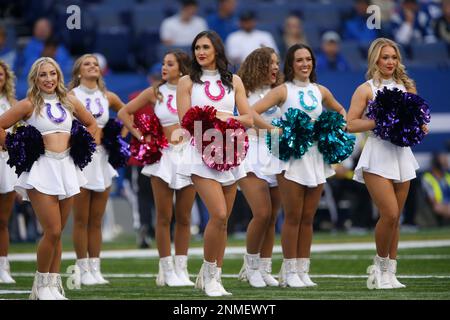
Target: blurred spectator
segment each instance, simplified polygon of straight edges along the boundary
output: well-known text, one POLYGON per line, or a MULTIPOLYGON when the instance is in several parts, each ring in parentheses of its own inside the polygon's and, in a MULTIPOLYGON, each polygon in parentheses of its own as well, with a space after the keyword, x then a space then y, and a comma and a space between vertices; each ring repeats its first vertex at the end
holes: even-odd
POLYGON ((14 69, 14 65, 16 58, 16 51, 8 46, 7 43, 7 32, 5 27, 1 25, 0 26, 0 59, 4 61, 13 69, 14 69))
POLYGON ((253 11, 242 12, 239 18, 240 30, 231 33, 226 40, 226 48, 227 56, 231 63, 237 65, 244 61, 245 58, 254 50, 261 47, 272 47, 278 54, 278 49, 274 39, 270 33, 268 32, 256 29, 256 17, 253 11))
POLYGON ((443 41, 450 45, 450 0, 442 0, 442 17, 441 17, 436 21, 434 26, 435 34, 438 39, 443 41))
POLYGON ((450 177, 448 157, 447 153, 442 152, 433 154, 430 171, 424 173, 422 180, 422 184, 427 196, 428 201, 434 214, 435 214, 439 224, 445 224, 450 222, 450 177))
POLYGON ((378 38, 379 34, 378 29, 369 29, 367 26, 367 21, 369 17, 367 13, 367 7, 371 4, 369 0, 355 0, 353 14, 351 18, 345 21, 344 26, 344 32, 343 36, 345 40, 353 40, 359 42, 360 44, 367 45, 377 38, 378 38))
POLYGON ((207 18, 207 22, 209 29, 217 32, 224 42, 229 34, 237 30, 238 30, 238 18, 235 12, 236 10, 237 0, 218 0, 218 7, 217 12, 210 14, 207 18))
POLYGON ((340 42, 341 40, 339 34, 334 31, 328 31, 323 34, 321 44, 321 51, 317 54, 316 59, 316 65, 317 71, 346 71, 351 70, 346 60, 340 52, 340 42))
POLYGON ((286 18, 284 22, 284 26, 282 38, 283 38, 283 55, 287 50, 288 48, 295 44, 299 43, 308 44, 307 38, 305 33, 304 33, 302 20, 298 16, 294 14, 289 14, 286 18))
POLYGON ((58 62, 64 74, 70 74, 73 62, 69 53, 65 47, 61 44, 59 44, 53 36, 53 30, 50 21, 46 18, 41 18, 35 22, 33 30, 33 36, 25 47, 23 52, 24 64, 21 70, 21 75, 27 75, 33 63, 40 57, 45 56, 45 54, 51 54, 54 59, 58 62))
POLYGON ((413 43, 430 43, 436 41, 431 25, 431 19, 428 13, 420 8, 417 0, 403 0, 401 4, 399 12, 393 15, 392 22, 393 34, 396 41, 401 44, 407 46, 413 43))
POLYGON ((177 46, 190 46, 196 35, 202 31, 207 30, 208 28, 206 21, 202 18, 196 15, 198 8, 197 0, 181 0, 181 8, 178 14, 165 19, 162 23, 160 29, 160 36, 162 43, 168 46, 174 45, 177 46))

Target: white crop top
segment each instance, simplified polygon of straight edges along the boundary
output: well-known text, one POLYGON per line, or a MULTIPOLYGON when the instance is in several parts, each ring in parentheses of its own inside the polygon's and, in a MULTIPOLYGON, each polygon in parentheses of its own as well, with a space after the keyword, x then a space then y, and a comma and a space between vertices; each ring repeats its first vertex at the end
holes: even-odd
POLYGON ((285 84, 287 88, 287 95, 286 100, 280 107, 283 114, 287 112, 288 108, 294 108, 302 110, 310 116, 312 120, 317 120, 321 113, 323 109, 322 102, 322 95, 317 84, 307 82, 307 83, 299 81, 294 79, 294 82, 286 82, 285 84))
MULTIPOLYGON (((1 115, 9 109, 11 108, 11 106, 9 102, 6 97, 7 96, 1 95, 0 96, 0 115, 1 115)), ((9 127, 11 128, 6 129, 6 132, 12 132, 13 128, 14 127, 9 127)))
POLYGON ((370 86, 372 90, 373 98, 374 99, 376 98, 377 90, 382 90, 385 86, 389 89, 397 88, 398 89, 404 92, 408 91, 407 90, 403 84, 396 83, 392 78, 390 79, 382 79, 380 85, 379 83, 375 84, 373 79, 368 80, 367 82, 370 86))
POLYGON ((97 124, 99 128, 103 128, 106 124, 109 119, 109 102, 104 93, 97 88, 93 89, 90 89, 82 85, 80 85, 73 89, 75 96, 79 99, 89 112, 93 115, 96 120, 97 124))
POLYGON ((167 83, 165 83, 159 87, 159 91, 163 97, 161 102, 158 98, 154 108, 154 112, 159 119, 162 126, 165 127, 180 123, 179 120, 176 103, 176 90, 177 86, 167 83))
POLYGON ((44 100, 44 104, 41 108, 41 112, 38 116, 36 106, 30 118, 26 120, 26 123, 33 126, 43 135, 45 135, 57 132, 66 132, 70 134, 72 126, 72 122, 73 118, 72 113, 64 106, 60 103, 58 98, 57 98, 56 94, 47 94, 41 93, 44 100))
POLYGON ((235 92, 233 87, 230 91, 225 85, 222 84, 218 70, 211 71, 209 70, 204 70, 200 79, 204 82, 203 84, 195 83, 193 84, 191 96, 191 102, 192 106, 197 106, 201 107, 206 106, 212 106, 219 111, 233 114, 235 105, 235 92))
MULTIPOLYGON (((258 89, 253 92, 251 92, 248 98, 249 105, 251 106, 263 98, 270 90, 270 86, 265 86, 263 87, 258 89)), ((270 108, 263 113, 262 112, 261 116, 267 123, 271 124, 272 120, 276 118, 280 118, 282 114, 281 109, 277 106, 275 105, 270 108)))

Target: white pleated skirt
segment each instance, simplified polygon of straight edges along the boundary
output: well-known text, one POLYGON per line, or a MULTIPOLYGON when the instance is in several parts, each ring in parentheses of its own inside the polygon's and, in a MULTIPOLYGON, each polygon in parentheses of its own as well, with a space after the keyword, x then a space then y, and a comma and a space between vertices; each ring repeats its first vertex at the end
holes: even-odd
POLYGON ((267 146, 263 137, 259 137, 254 135, 249 135, 249 148, 246 157, 241 165, 244 167, 246 174, 250 173, 254 173, 258 178, 266 181, 269 185, 269 187, 275 187, 278 185, 276 177, 274 174, 270 175, 267 175, 262 172, 264 167, 268 167, 272 162, 277 160, 270 152, 267 146))
POLYGON ((168 184, 170 189, 179 190, 183 188, 192 184, 191 178, 177 174, 178 168, 182 162, 183 157, 183 153, 185 152, 188 143, 180 143, 175 145, 173 144, 169 144, 169 147, 162 150, 162 154, 161 159, 157 162, 150 165, 146 165, 142 170, 142 174, 150 177, 155 176, 160 178, 168 184))
POLYGON ((8 193, 14 191, 14 186, 18 178, 15 172, 15 168, 11 168, 7 163, 9 156, 7 152, 5 151, 0 151, 0 194, 3 194, 8 193))
POLYGON ((378 175, 391 180, 395 183, 400 183, 416 178, 416 171, 419 167, 419 166, 410 148, 397 146, 388 141, 379 138, 372 135, 368 137, 368 138, 365 144, 356 168, 353 179, 361 183, 364 183, 363 174, 364 171, 378 175))
POLYGON ((42 193, 49 195, 56 195, 61 200, 74 196, 80 192, 80 188, 86 184, 87 180, 78 166, 74 164, 73 160, 70 156, 69 149, 61 153, 57 153, 46 150, 44 155, 35 161, 30 171, 21 173, 14 187, 14 188, 23 198, 23 200, 29 201, 27 190, 34 189, 42 193))
POLYGON ((82 171, 88 182, 83 188, 97 192, 102 192, 112 185, 112 179, 118 176, 118 172, 112 167, 108 160, 108 154, 104 147, 100 145, 98 145, 95 152, 93 153, 92 160, 82 171))
POLYGON ((284 177, 301 185, 306 186, 311 188, 316 187, 321 184, 325 183, 327 178, 335 174, 335 172, 330 165, 325 162, 322 155, 318 149, 317 144, 315 142, 302 157, 301 159, 294 159, 292 158, 288 161, 284 161, 272 156, 273 161, 268 165, 262 168, 262 172, 265 174, 270 175, 283 173, 284 177))
POLYGON ((193 175, 196 175, 205 178, 214 180, 218 182, 223 186, 231 185, 236 182, 240 179, 246 176, 246 174, 242 164, 232 169, 225 171, 220 171, 213 169, 209 168, 202 160, 201 156, 194 146, 188 143, 182 157, 180 165, 178 166, 177 173, 181 175, 189 178, 193 175))

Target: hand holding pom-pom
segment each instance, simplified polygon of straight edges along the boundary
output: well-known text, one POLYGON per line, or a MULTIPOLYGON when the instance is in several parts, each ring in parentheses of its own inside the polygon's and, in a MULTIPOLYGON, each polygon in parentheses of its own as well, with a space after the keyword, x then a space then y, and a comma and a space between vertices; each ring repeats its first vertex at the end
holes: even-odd
POLYGON ((382 139, 387 140, 398 146, 405 147, 413 146, 420 143, 428 131, 426 124, 430 122, 430 108, 427 102, 419 96, 415 94, 407 92, 403 92, 396 88, 392 89, 384 88, 378 91, 375 100, 369 103, 367 115, 369 119, 375 120, 375 124, 374 133, 382 139))

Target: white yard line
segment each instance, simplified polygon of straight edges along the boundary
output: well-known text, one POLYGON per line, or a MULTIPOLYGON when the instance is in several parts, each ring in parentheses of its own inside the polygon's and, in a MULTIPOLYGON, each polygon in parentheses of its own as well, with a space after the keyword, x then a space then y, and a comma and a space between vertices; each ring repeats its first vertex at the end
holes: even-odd
MULTIPOLYGON (((313 244, 311 250, 313 253, 346 251, 371 250, 375 250, 375 244, 371 242, 369 243, 366 242, 362 243, 349 243, 327 244, 313 244)), ((101 252, 101 258, 108 259, 139 258, 158 258, 158 253, 157 249, 142 250, 134 249, 132 250, 106 250, 101 252)), ((450 247, 450 240, 424 240, 420 241, 401 241, 399 244, 399 249, 421 248, 444 247, 450 247)), ((18 253, 16 254, 10 254, 8 257, 10 261, 36 261, 36 253, 18 253)), ((238 247, 227 247, 226 250, 225 255, 242 255, 246 252, 246 248, 242 246, 238 247)), ((203 247, 189 248, 189 256, 203 256, 203 247)), ((63 252, 62 257, 63 260, 72 260, 76 259, 75 252, 63 252)), ((274 246, 273 254, 282 253, 281 246, 274 246)))
MULTIPOLYGON (((114 273, 110 274, 106 273, 102 273, 105 278, 156 278, 157 274, 147 273, 135 274, 137 273, 114 273)), ((309 274, 313 278, 367 278, 367 275, 355 274, 309 274)), ((397 275, 397 278, 414 279, 427 279, 431 278, 444 279, 450 279, 450 274, 448 275, 397 275)), ((11 276, 18 277, 33 277, 35 273, 21 272, 13 272, 11 276)), ((238 278, 238 274, 222 274, 222 278, 238 278)), ((196 274, 190 274, 191 277, 196 277, 196 274)), ((68 276, 68 274, 63 274, 63 277, 68 276)), ((0 290, 0 294, 4 291, 0 290)), ((26 291, 21 292, 26 294, 26 291)))

